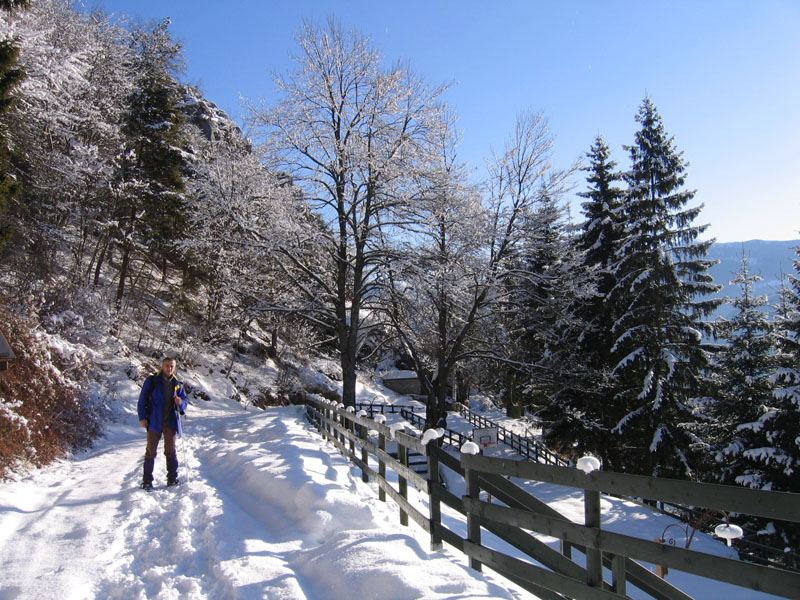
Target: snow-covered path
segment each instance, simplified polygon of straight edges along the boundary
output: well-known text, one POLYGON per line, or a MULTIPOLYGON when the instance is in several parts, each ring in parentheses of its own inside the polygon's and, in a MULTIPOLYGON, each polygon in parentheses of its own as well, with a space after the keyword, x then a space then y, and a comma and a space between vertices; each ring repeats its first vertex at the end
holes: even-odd
POLYGON ((16 598, 59 599, 109 598, 286 599, 531 598, 501 579, 469 570, 464 560, 445 551, 432 553, 418 527, 400 528, 395 507, 378 502, 375 491, 354 476, 350 465, 310 430, 297 407, 247 412, 234 402, 216 401, 191 407, 184 448, 179 447, 179 457, 188 459, 181 476, 189 481, 178 489, 165 489, 163 457, 156 460, 156 490, 148 494, 138 488, 144 439, 131 411, 123 422, 113 425, 92 452, 50 467, 21 480, 0 484, 0 600, 16 598))
MULTIPOLYGON (((187 413, 186 435, 177 448, 185 484, 177 489, 164 487, 165 469, 163 454, 156 461, 156 489, 148 494, 138 488, 145 439, 133 406, 139 387, 121 375, 108 386, 118 417, 93 450, 11 482, 0 483, 0 600, 174 599, 219 600, 245 599, 293 600, 530 599, 534 597, 487 569, 481 574, 468 568, 466 558, 446 545, 443 551, 430 552, 428 535, 415 525, 400 527, 396 504, 379 502, 375 483, 362 483, 359 472, 307 423, 300 407, 247 410, 227 397, 224 379, 199 379, 213 401, 195 401, 187 413)), ((630 502, 603 496, 603 528, 651 540, 674 520, 630 502)), ((697 598, 764 599, 773 597, 675 571, 668 580, 697 598)), ((583 504, 581 492, 531 481, 531 491, 572 520, 582 522, 583 504)), ((736 553, 709 537, 698 533, 692 549, 734 557, 736 553)), ((442 518, 449 528, 463 533, 463 519, 445 510, 442 518)), ((451 482, 453 494, 463 493, 463 480, 451 482)), ((498 547, 514 555, 514 549, 498 541, 498 547)), ((628 588, 633 598, 645 597, 637 590, 628 588)), ((110 372, 125 373, 119 365, 110 372)))
POLYGON ((121 512, 126 487, 132 487, 130 476, 119 467, 141 455, 141 443, 129 441, 40 472, 33 478, 3 485, 0 489, 0 563, 2 567, 0 578, 0 599, 33 597, 28 592, 34 589, 40 597, 63 597, 64 590, 69 590, 73 597, 92 597, 90 590, 103 569, 97 551, 104 549, 117 514, 121 512))

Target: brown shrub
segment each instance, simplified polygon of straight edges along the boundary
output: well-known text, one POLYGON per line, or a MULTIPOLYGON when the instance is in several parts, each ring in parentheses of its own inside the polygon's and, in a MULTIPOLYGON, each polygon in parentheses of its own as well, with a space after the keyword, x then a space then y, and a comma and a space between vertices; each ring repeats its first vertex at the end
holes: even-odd
POLYGON ((87 401, 81 394, 79 383, 85 378, 87 364, 69 364, 70 378, 64 376, 59 368, 66 366, 57 364, 60 358, 48 349, 42 337, 36 335, 38 325, 13 313, 6 302, 0 299, 0 326, 16 357, 10 364, 7 371, 0 372, 0 479, 7 479, 14 470, 26 464, 41 466, 63 456, 71 450, 90 446, 99 429, 99 424, 93 410, 87 408, 87 401))

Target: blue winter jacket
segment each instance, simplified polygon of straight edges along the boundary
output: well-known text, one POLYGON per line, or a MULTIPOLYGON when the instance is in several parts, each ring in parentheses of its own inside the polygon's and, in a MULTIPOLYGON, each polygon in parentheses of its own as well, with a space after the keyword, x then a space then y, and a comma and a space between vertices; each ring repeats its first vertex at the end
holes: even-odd
MULTIPOLYGON (((161 433, 165 403, 160 371, 148 377, 143 384, 138 401, 138 417, 140 421, 146 419, 148 420, 148 430, 157 433, 161 433), (152 392, 150 400, 149 415, 147 408, 147 397, 152 384, 152 392)), ((171 379, 173 392, 180 397, 180 410, 185 412, 188 402, 183 383, 173 375, 171 379)), ((169 424, 174 431, 179 432, 177 412, 172 398, 166 398, 166 405, 170 411, 169 424)))

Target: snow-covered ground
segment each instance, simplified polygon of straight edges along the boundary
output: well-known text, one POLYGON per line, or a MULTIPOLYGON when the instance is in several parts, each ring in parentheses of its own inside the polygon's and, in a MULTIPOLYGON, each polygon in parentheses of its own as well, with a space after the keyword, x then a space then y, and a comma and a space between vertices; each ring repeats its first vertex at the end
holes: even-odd
MULTIPOLYGON (((426 534, 416 526, 400 527, 396 505, 379 502, 375 484, 361 482, 360 474, 306 422, 301 408, 247 409, 226 397, 231 383, 210 370, 192 372, 196 390, 202 388, 211 400, 193 399, 187 415, 185 438, 179 444, 184 485, 177 489, 165 489, 163 458, 157 460, 155 491, 148 493, 138 489, 145 440, 134 415, 138 386, 124 375, 126 369, 118 362, 104 367, 118 375, 106 392, 117 418, 93 450, 0 486, 0 599, 256 599, 424 599, 534 598, 488 569, 482 574, 468 568, 466 558, 449 548, 431 552, 426 534)), ((603 498, 604 527, 651 539, 672 521, 635 504, 603 498)), ((675 572, 668 579, 697 598, 755 599, 769 597, 675 572)), ((536 493, 563 513, 581 521, 583 512, 580 493, 537 483, 536 493)), ((702 535, 692 547, 724 555, 726 547, 702 535)), ((361 398, 374 398, 384 391, 360 385, 361 398)), ((459 518, 445 509, 444 521, 457 531, 459 518)), ((459 495, 457 482, 450 486, 459 495)))

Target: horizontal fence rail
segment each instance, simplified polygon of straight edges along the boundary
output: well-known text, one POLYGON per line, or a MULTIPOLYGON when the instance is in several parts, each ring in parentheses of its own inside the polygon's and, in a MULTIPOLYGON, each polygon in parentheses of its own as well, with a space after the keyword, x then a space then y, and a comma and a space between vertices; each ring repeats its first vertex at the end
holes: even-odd
MULTIPOLYGON (((514 449, 522 456, 531 461, 560 466, 572 466, 570 462, 534 439, 516 434, 462 404, 455 404, 455 410, 476 428, 496 427, 498 431, 498 441, 514 449)), ((800 571, 800 553, 765 545, 751 539, 756 533, 745 528, 745 537, 736 541, 736 547, 740 554, 749 561, 783 567, 800 571)), ((414 407, 410 405, 370 404, 356 404, 356 409, 365 409, 371 418, 375 413, 398 413, 420 430, 424 429, 425 419, 414 412, 414 407)), ((649 504, 651 508, 682 521, 687 524, 701 515, 705 511, 684 503, 660 501, 649 504)), ((446 428, 442 443, 458 449, 471 438, 446 428)), ((710 525, 720 525, 723 521, 718 518, 712 518, 710 525)), ((639 501, 643 498, 629 497, 634 501, 639 501)))
MULTIPOLYGON (((777 548, 760 543, 751 538, 758 535, 757 531, 744 527, 744 536, 735 542, 736 549, 742 557, 749 561, 764 564, 771 564, 775 566, 788 568, 800 572, 800 553, 784 548, 777 548)), ((671 516, 685 523, 690 523, 699 521, 705 512, 701 509, 667 502, 657 502, 653 508, 666 515, 671 516)), ((726 523, 723 517, 717 515, 710 518, 707 526, 709 530, 714 526, 726 523)))
POLYGON ((624 599, 628 585, 635 586, 657 600, 692 600, 690 596, 638 562, 642 561, 786 598, 800 599, 800 574, 770 565, 749 563, 604 530, 602 526, 600 493, 641 498, 657 502, 689 502, 693 505, 800 523, 800 495, 670 480, 599 471, 586 474, 575 468, 465 454, 455 456, 436 443, 423 444, 421 439, 322 399, 312 399, 306 404, 307 419, 361 471, 363 480, 376 482, 380 501, 389 498, 398 506, 400 523, 407 526, 412 520, 431 536, 431 547, 438 550, 444 542, 468 556, 471 566, 479 571, 485 565, 542 599, 624 599), (546 482, 579 489, 584 491, 585 524, 573 523, 510 479, 546 482), (464 477, 467 492, 460 498, 444 487, 439 476, 441 465, 464 477), (455 532, 443 524, 441 517, 442 504, 463 517, 461 532, 455 532), (483 532, 489 532, 518 550, 522 556, 511 556, 498 550, 483 532), (409 456, 420 454, 427 460, 427 473, 417 473, 409 465, 409 456), (428 501, 427 508, 409 500, 408 485, 413 485, 428 501), (554 548, 537 538, 535 533, 560 539, 560 548, 554 548), (397 474, 396 484, 387 480, 387 468, 397 474), (390 443, 397 451, 386 450, 390 443))
MULTIPOLYGON (((498 427, 498 440, 514 449, 529 460, 541 463, 562 466, 572 466, 570 462, 534 439, 518 435, 505 429, 501 426, 461 404, 456 405, 460 414, 476 427, 498 427)), ((783 548, 771 547, 749 539, 756 532, 745 530, 745 537, 736 541, 736 549, 749 561, 789 568, 800 571, 800 554, 783 548)), ((658 502, 653 508, 665 514, 675 517, 685 523, 689 523, 701 516, 704 511, 693 506, 687 506, 684 500, 682 503, 658 502)), ((715 518, 710 521, 714 525, 720 524, 724 521, 715 518)), ((635 501, 639 499, 631 497, 635 501)))

